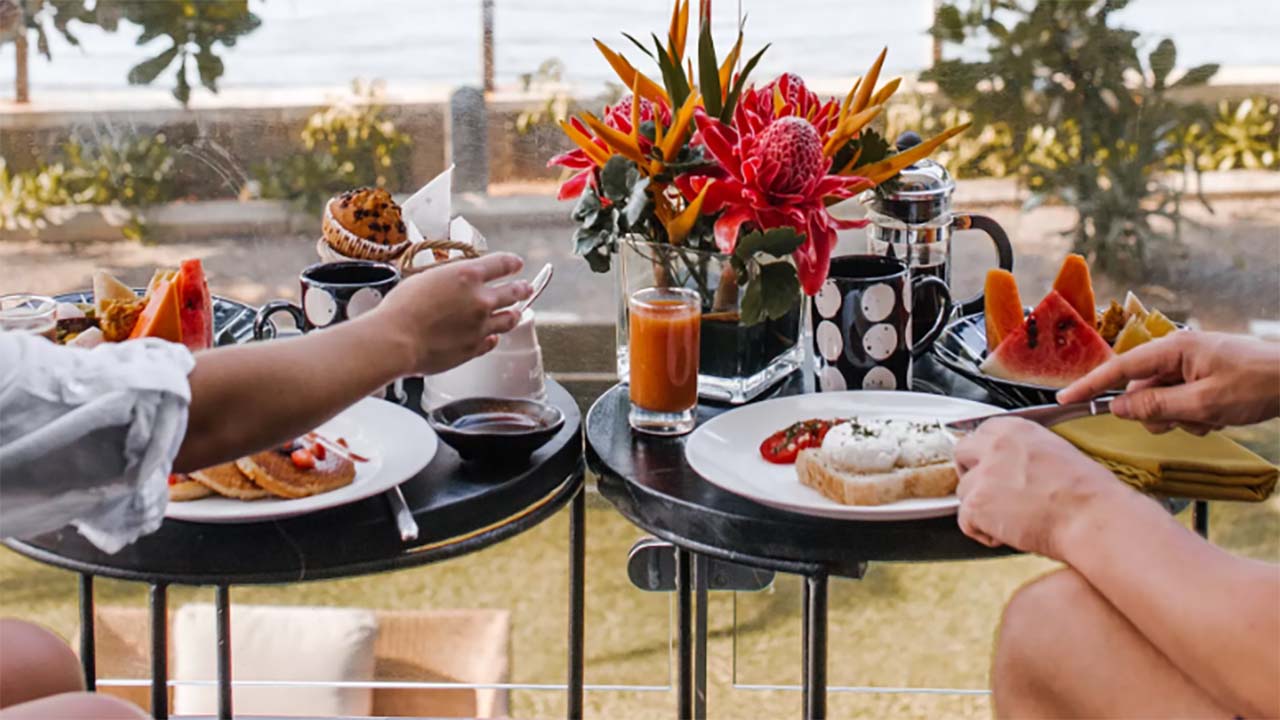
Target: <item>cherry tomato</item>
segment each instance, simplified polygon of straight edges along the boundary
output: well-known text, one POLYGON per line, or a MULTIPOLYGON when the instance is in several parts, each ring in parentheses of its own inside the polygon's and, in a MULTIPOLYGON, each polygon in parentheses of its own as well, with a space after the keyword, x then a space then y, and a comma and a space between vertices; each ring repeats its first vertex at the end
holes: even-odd
POLYGON ((801 450, 820 446, 827 433, 834 422, 820 419, 812 419, 798 422, 771 435, 762 442, 759 449, 761 455, 767 461, 778 464, 792 464, 801 450))
POLYGON ((293 451, 290 457, 296 468, 304 470, 314 468, 316 463, 314 455, 308 450, 303 447, 293 451))

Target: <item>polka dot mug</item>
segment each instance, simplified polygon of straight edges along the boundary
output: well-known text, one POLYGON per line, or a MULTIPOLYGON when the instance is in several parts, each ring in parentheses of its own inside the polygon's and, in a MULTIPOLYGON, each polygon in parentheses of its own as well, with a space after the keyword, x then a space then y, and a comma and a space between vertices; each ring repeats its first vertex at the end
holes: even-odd
POLYGON ((851 255, 833 258, 828 279, 812 300, 812 333, 816 363, 816 386, 820 391, 867 390, 910 390, 913 359, 926 351, 938 337, 951 313, 952 301, 946 282, 940 277, 920 276, 910 280, 906 263, 896 258, 874 255, 851 255), (945 306, 927 333, 919 340, 912 340, 913 297, 920 298, 926 288, 943 299, 945 306))
POLYGON ((400 281, 400 274, 393 266, 377 262, 353 260, 310 265, 299 274, 301 306, 284 300, 276 300, 263 305, 257 314, 254 324, 254 337, 258 340, 274 338, 277 334, 277 329, 270 316, 282 310, 291 315, 298 330, 304 333, 330 326, 342 321, 354 318, 373 309, 400 281))

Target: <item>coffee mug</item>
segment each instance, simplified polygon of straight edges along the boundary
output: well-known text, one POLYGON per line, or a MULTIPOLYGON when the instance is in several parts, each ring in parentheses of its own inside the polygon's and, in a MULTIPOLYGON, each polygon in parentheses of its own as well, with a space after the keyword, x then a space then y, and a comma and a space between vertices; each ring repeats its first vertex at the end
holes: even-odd
POLYGON ((310 265, 300 273, 301 306, 282 300, 270 301, 258 311, 254 324, 254 337, 258 340, 274 338, 278 333, 271 316, 282 311, 291 315, 298 329, 303 333, 327 327, 371 311, 399 282, 400 274, 394 267, 381 263, 366 261, 342 261, 310 265))
MULTIPOLYGON (((401 281, 400 273, 392 266, 376 262, 355 260, 313 264, 299 273, 301 306, 282 300, 274 300, 262 306, 255 317, 253 331, 255 340, 275 338, 278 332, 271 316, 281 311, 291 315, 297 328, 304 333, 328 327, 371 311, 401 281)), ((374 395, 402 405, 408 398, 401 378, 374 395)))
POLYGON ((910 390, 913 359, 927 350, 940 334, 951 312, 952 300, 945 280, 932 276, 909 277, 907 264, 901 260, 878 255, 852 255, 833 258, 829 276, 812 300, 812 332, 816 361, 816 383, 820 391, 864 390, 910 390), (935 294, 942 298, 945 306, 935 317, 933 325, 921 339, 912 341, 913 299, 935 294))

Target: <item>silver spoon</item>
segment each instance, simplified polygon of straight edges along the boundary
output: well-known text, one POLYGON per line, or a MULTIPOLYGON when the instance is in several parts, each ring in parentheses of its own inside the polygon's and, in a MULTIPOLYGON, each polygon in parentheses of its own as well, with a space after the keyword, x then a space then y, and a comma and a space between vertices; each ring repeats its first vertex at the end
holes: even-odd
POLYGON ((539 271, 531 283, 532 289, 532 293, 529 298, 518 304, 515 309, 517 313, 523 313, 540 295, 545 289, 549 283, 552 277, 554 269, 552 263, 547 263, 539 271))

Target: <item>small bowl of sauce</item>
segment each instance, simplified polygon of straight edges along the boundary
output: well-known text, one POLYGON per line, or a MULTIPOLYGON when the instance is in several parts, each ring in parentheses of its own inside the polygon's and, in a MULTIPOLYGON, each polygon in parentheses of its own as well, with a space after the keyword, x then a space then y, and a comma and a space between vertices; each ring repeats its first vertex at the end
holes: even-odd
POLYGON ((464 459, 477 462, 501 463, 522 462, 558 432, 564 424, 564 414, 556 407, 537 401, 525 399, 473 397, 453 401, 430 412, 427 419, 441 439, 456 450, 464 459))

